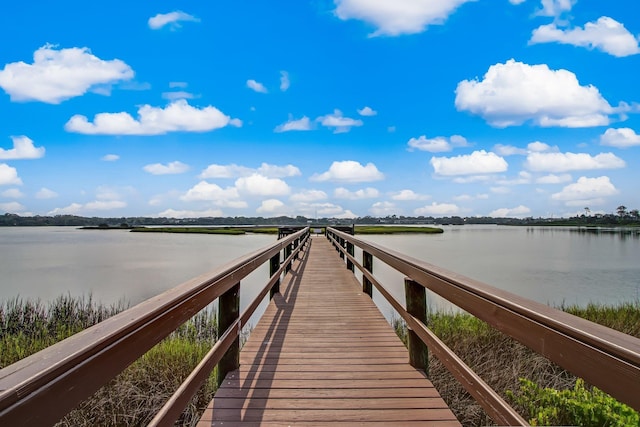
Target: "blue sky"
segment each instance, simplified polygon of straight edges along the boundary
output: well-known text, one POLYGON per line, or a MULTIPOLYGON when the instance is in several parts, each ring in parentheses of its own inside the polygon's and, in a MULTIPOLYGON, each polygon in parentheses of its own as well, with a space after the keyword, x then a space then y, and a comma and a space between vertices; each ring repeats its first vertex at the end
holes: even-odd
POLYGON ((619 205, 640 209, 638 182, 640 166, 640 3, 634 0, 433 0, 127 1, 39 1, 12 2, 0 17, 0 112, 0 211, 24 215, 143 216, 277 216, 338 217, 402 215, 413 216, 569 216, 578 213, 613 213, 619 205))

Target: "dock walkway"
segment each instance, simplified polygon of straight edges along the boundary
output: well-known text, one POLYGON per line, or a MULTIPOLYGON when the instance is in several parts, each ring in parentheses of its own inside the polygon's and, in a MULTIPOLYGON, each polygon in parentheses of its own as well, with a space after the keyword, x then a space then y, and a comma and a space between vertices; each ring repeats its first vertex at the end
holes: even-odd
POLYGON ((254 329, 240 353, 240 368, 229 373, 197 426, 290 425, 294 424, 315 425, 381 425, 460 426, 455 417, 425 375, 409 365, 407 350, 353 275, 324 236, 313 236, 301 259, 293 264, 292 273, 280 286, 281 293, 274 296, 265 313, 254 329))

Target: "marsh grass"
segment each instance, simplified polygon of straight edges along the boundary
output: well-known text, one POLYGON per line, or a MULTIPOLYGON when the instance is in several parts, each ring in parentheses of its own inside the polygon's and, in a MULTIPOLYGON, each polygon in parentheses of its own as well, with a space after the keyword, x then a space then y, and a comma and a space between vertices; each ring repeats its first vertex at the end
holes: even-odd
POLYGON ((416 234, 414 233, 423 234, 439 234, 445 231, 441 228, 437 227, 415 226, 355 226, 355 234, 416 234))
MULTIPOLYGON (((513 391, 517 397, 521 388, 522 378, 532 381, 541 387, 559 390, 574 389, 577 380, 575 376, 511 338, 497 331, 484 322, 468 314, 460 313, 429 313, 427 324, 431 330, 497 392, 518 410, 522 414, 527 414, 527 409, 508 396, 507 391, 513 391)), ((466 426, 492 425, 493 421, 488 417, 484 411, 437 359, 429 354, 430 379, 461 423, 466 426)), ((625 303, 614 307, 591 304, 583 308, 575 306, 561 308, 567 312, 628 334, 640 338, 640 301, 625 303)), ((406 343, 406 326, 401 319, 393 319, 392 323, 401 339, 406 343)))
MULTIPOLYGON (((199 313, 146 353, 114 379, 81 404, 60 421, 59 426, 133 426, 146 425, 210 349, 217 339, 217 322, 215 310, 205 309, 199 313)), ((4 367, 30 355, 126 309, 126 305, 121 303, 113 306, 104 306, 95 303, 90 296, 78 298, 63 296, 48 304, 35 300, 12 299, 0 305, 0 364, 4 367)), ((211 399, 215 390, 215 370, 178 420, 178 425, 195 425, 200 414, 211 399)))

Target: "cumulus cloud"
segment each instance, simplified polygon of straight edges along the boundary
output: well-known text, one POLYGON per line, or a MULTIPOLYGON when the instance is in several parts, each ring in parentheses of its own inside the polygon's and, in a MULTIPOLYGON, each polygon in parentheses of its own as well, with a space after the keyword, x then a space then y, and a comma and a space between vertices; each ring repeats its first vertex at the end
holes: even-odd
POLYGON ((364 189, 360 189, 355 191, 351 191, 343 187, 339 187, 334 190, 334 197, 341 199, 357 200, 361 199, 374 198, 379 197, 380 193, 377 189, 369 187, 364 189))
POLYGON ((45 154, 45 147, 35 147, 33 141, 29 138, 25 136, 12 136, 13 145, 13 149, 6 149, 0 148, 0 159, 6 160, 27 159, 35 159, 43 157, 45 154))
POLYGON ((610 17, 602 16, 595 22, 590 22, 585 24, 584 28, 564 29, 559 28, 555 23, 541 26, 534 30, 531 38, 529 42, 530 44, 555 42, 593 49, 597 49, 617 57, 623 57, 640 53, 640 48, 638 45, 638 39, 631 34, 623 25, 610 17))
POLYGON ((32 64, 18 62, 6 64, 4 68, 0 73, 0 86, 10 95, 10 99, 17 102, 38 101, 53 104, 58 104, 64 100, 83 95, 88 91, 101 85, 103 90, 97 92, 104 95, 109 93, 105 86, 133 78, 134 73, 130 66, 118 59, 110 60, 103 60, 93 55, 88 48, 71 48, 58 50, 52 45, 45 45, 34 52, 32 64))
POLYGON ((424 134, 417 138, 411 138, 408 142, 409 150, 412 151, 415 149, 422 151, 435 152, 443 152, 450 151, 455 147, 463 147, 468 145, 467 139, 459 135, 454 135, 448 138, 444 137, 427 138, 424 134))
POLYGON ((336 6, 335 15, 342 20, 355 19, 364 21, 378 28, 371 36, 377 36, 384 35, 395 36, 403 34, 412 34, 422 32, 430 25, 443 24, 450 15, 461 5, 471 0, 396 0, 392 2, 385 0, 335 0, 336 6))
POLYGON ((38 199, 52 199, 58 197, 58 195, 56 192, 45 187, 43 187, 34 195, 38 199))
POLYGON ((287 91, 290 86, 290 82, 289 75, 287 71, 280 71, 280 90, 283 91, 287 91))
POLYGON ((16 169, 15 168, 3 163, 0 163, 0 185, 22 185, 22 181, 19 177, 16 169))
POLYGON ((20 198, 24 197, 24 193, 22 193, 19 189, 15 188, 4 190, 0 195, 7 198, 20 198))
POLYGON ((315 174, 309 179, 320 182, 325 181, 348 182, 365 182, 376 181, 384 179, 384 174, 381 173, 373 163, 369 163, 364 166, 356 161, 346 160, 348 161, 334 161, 330 167, 329 170, 320 174, 315 174))
POLYGON ((357 216, 350 210, 346 210, 341 206, 331 203, 298 203, 295 208, 298 213, 308 217, 320 217, 343 218, 356 218, 357 216))
POLYGON ((558 175, 554 174, 549 174, 544 176, 539 177, 534 181, 539 184, 559 184, 572 181, 572 176, 569 174, 562 174, 558 175))
POLYGON ((402 201, 424 200, 429 198, 430 196, 416 193, 412 190, 408 189, 405 189, 391 195, 391 200, 402 201))
POLYGON ((363 122, 361 120, 344 117, 341 111, 337 109, 335 109, 333 114, 329 114, 324 116, 317 117, 316 121, 320 122, 322 126, 334 128, 334 133, 345 133, 350 131, 352 127, 358 127, 363 125, 363 122))
POLYGON ((582 176, 576 182, 566 186, 559 192, 551 195, 553 200, 563 201, 567 206, 583 206, 603 204, 604 198, 618 194, 619 192, 607 176, 603 176, 595 178, 589 178, 582 176))
POLYGON ((492 152, 481 151, 475 151, 469 155, 461 155, 453 157, 432 157, 430 163, 433 167, 436 175, 445 176, 468 175, 490 174, 504 172, 508 169, 508 163, 501 157, 492 152))
POLYGON ((488 216, 493 217, 499 217, 503 218, 508 217, 521 217, 530 214, 531 210, 527 207, 523 205, 520 205, 514 208, 500 208, 490 212, 488 216))
POLYGON ((394 203, 386 201, 380 201, 382 202, 377 202, 373 204, 369 210, 369 212, 376 216, 385 216, 397 214, 398 210, 394 203))
POLYGON ((86 116, 80 115, 74 115, 65 125, 65 130, 77 133, 98 135, 159 135, 171 132, 205 132, 231 125, 239 127, 243 123, 237 119, 232 119, 213 106, 209 106, 202 108, 193 107, 185 100, 178 100, 171 103, 165 108, 155 107, 144 105, 138 109, 138 118, 136 119, 126 112, 114 113, 100 113, 95 115, 93 122, 89 122, 86 116))
POLYGON ((559 153, 533 152, 528 155, 524 165, 529 170, 541 172, 564 172, 578 170, 615 169, 625 167, 625 161, 611 153, 603 153, 593 156, 586 153, 559 153))
POLYGON ((207 201, 216 202, 226 200, 235 200, 240 198, 237 188, 231 187, 224 189, 216 184, 203 181, 202 180, 180 197, 181 200, 186 201, 207 201))
POLYGON ((619 148, 627 148, 640 145, 640 137, 632 128, 608 128, 604 134, 600 136, 600 144, 608 146, 613 146, 619 148))
POLYGON ((298 202, 310 202, 327 199, 327 193, 321 190, 304 190, 294 194, 290 198, 291 201, 298 202))
POLYGON ((151 174, 156 175, 181 174, 188 171, 191 168, 187 165, 179 161, 174 161, 165 165, 160 163, 150 164, 143 167, 143 170, 151 174))
POLYGON ((373 116, 377 115, 377 111, 374 110, 368 106, 366 106, 361 109, 358 109, 357 111, 359 115, 364 116, 373 116))
POLYGON ((255 212, 263 214, 280 215, 287 213, 287 208, 285 204, 281 201, 277 199, 268 199, 262 201, 260 205, 255 212))
POLYGON ((434 202, 430 205, 427 205, 423 207, 415 209, 414 212, 415 215, 424 216, 430 216, 437 215, 435 216, 450 215, 454 215, 458 214, 460 210, 458 206, 454 204, 442 203, 438 203, 434 202))
POLYGON ((544 127, 558 126, 563 127, 588 127, 606 125, 610 122, 610 114, 629 110, 625 103, 614 109, 593 85, 582 86, 574 73, 564 69, 552 70, 545 64, 537 65, 530 65, 510 59, 505 63, 492 65, 482 79, 464 80, 459 83, 456 90, 455 104, 457 109, 481 116, 492 126, 503 127, 518 125, 528 122, 544 127))
POLYGON ((120 156, 115 154, 107 154, 100 159, 102 160, 111 162, 116 161, 120 159, 120 156))
POLYGON ((268 91, 265 86, 261 83, 257 82, 256 80, 250 79, 246 82, 247 87, 258 93, 268 93, 268 91))
POLYGON ((170 92, 163 92, 162 94, 162 98, 171 101, 179 100, 180 99, 193 99, 197 97, 193 94, 185 91, 172 91, 170 92))
POLYGON ((302 174, 298 167, 290 164, 282 166, 274 165, 266 163, 262 163, 260 167, 256 168, 251 168, 234 164, 225 165, 211 164, 200 174, 199 178, 203 179, 210 178, 236 178, 245 176, 249 176, 256 173, 270 178, 278 178, 298 176, 302 174))
POLYGON ((191 15, 184 12, 178 10, 164 14, 158 14, 148 19, 148 24, 150 28, 155 30, 160 29, 165 26, 169 25, 172 30, 174 30, 181 27, 181 22, 199 22, 199 19, 191 15))
POLYGON ((278 126, 273 130, 278 133, 292 131, 307 131, 312 129, 311 121, 308 116, 304 116, 300 119, 295 119, 290 115, 288 121, 278 126))
POLYGON ((253 196, 282 196, 287 195, 291 192, 290 188, 286 182, 278 178, 269 178, 257 173, 255 173, 249 176, 238 178, 235 183, 235 185, 239 192, 253 196))
POLYGON ((182 210, 168 209, 159 213, 158 212, 158 217, 177 218, 193 218, 216 217, 220 217, 224 216, 222 211, 219 209, 209 209, 197 211, 195 210, 182 210))
POLYGON ((119 200, 100 199, 84 204, 74 203, 62 208, 57 208, 49 212, 48 215, 77 215, 94 211, 106 211, 124 208, 128 205, 126 202, 119 200))

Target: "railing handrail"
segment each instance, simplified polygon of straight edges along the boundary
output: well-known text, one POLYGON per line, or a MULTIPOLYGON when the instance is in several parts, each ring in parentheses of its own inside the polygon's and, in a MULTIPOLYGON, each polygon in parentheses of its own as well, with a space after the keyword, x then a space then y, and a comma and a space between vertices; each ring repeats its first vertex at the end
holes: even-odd
MULTIPOLYGON (((53 424, 83 400, 92 394, 186 321, 237 284, 261 265, 308 234, 308 227, 273 243, 187 281, 85 330, 0 370, 0 425, 34 425, 53 424)), ((271 277, 270 284, 276 283, 275 278, 271 277)), ((237 333, 241 330, 238 320, 237 333)))
POLYGON ((431 290, 471 314, 488 323, 495 328, 519 341, 528 347, 634 408, 640 411, 640 339, 628 335, 472 279, 339 231, 329 228, 327 233, 336 237, 332 239, 342 253, 362 271, 366 278, 375 279, 342 245, 346 243, 360 247, 365 253, 370 254, 424 287, 431 290))

